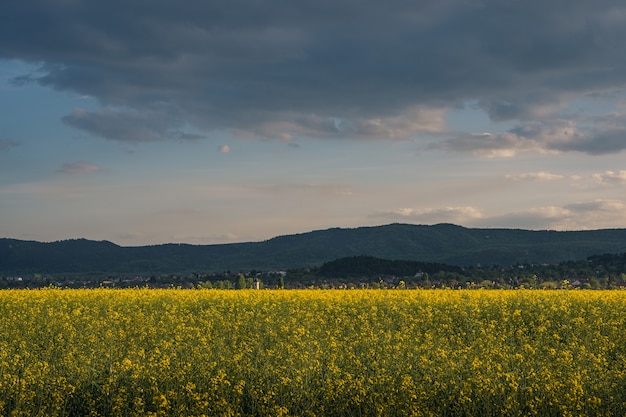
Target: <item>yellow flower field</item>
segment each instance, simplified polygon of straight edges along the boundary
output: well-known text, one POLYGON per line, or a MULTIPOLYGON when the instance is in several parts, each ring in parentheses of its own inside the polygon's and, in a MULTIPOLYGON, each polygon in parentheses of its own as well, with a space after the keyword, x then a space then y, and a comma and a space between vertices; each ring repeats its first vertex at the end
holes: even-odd
POLYGON ((581 291, 315 290, 276 291, 160 290, 69 290, 44 289, 0 291, 0 416, 467 416, 626 416, 626 291, 581 291))

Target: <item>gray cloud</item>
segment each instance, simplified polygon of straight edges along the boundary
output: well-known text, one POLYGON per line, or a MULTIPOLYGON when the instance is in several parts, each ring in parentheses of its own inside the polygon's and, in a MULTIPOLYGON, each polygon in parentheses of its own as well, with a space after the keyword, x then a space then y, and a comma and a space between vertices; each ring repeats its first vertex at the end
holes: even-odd
POLYGON ((11 140, 0 140, 0 151, 6 150, 11 148, 19 146, 20 145, 16 142, 11 140))
MULTIPOLYGON (((442 125, 426 123, 414 109, 429 114, 476 99, 493 120, 527 120, 548 117, 570 99, 626 87, 626 6, 619 0, 538 1, 504 2, 498 0, 388 1, 309 0, 264 2, 235 0, 226 2, 191 0, 183 4, 171 0, 87 2, 60 0, 35 0, 27 2, 7 1, 0 3, 0 56, 42 63, 42 74, 24 74, 18 82, 32 81, 56 89, 96 97, 106 107, 97 111, 71 113, 64 120, 67 124, 108 139, 141 142, 167 139, 186 122, 202 130, 230 129, 253 135, 292 140, 295 136, 403 139, 419 133, 441 132, 442 125)), ((560 145, 521 135, 490 137, 485 150, 542 148, 603 154, 623 149, 621 138, 623 128, 600 130, 560 145)), ((444 149, 481 149, 482 139, 469 135, 448 142, 444 149)))
POLYGON ((476 207, 448 207, 440 209, 423 209, 403 208, 386 212, 374 213, 371 218, 394 222, 410 222, 426 224, 445 223, 453 223, 471 227, 502 228, 518 228, 534 230, 577 230, 615 227, 616 224, 626 224, 626 202, 619 200, 605 200, 598 200, 573 203, 561 206, 549 206, 535 207, 513 212, 506 212, 502 214, 491 214, 476 207))
POLYGON ((162 117, 163 115, 152 112, 133 110, 104 109, 95 111, 89 111, 82 109, 78 109, 63 118, 63 123, 82 130, 94 135, 108 139, 129 142, 143 142, 158 141, 167 139, 167 132, 171 122, 168 117, 162 117))
POLYGON ((562 151, 576 151, 583 152, 594 155, 600 155, 620 152, 626 149, 626 126, 623 127, 604 131, 594 132, 589 135, 581 136, 576 140, 553 145, 553 148, 562 151))
POLYGON ((620 152, 626 149, 626 114, 614 114, 609 119, 605 117, 560 119, 548 119, 537 121, 528 121, 516 127, 505 132, 472 134, 464 133, 453 134, 452 136, 429 145, 430 149, 446 150, 460 152, 468 152, 489 157, 509 157, 524 152, 556 153, 573 151, 585 153, 592 155, 602 155, 620 152))
POLYGON ((65 124, 106 139, 132 143, 161 141, 169 139, 194 140, 205 138, 205 136, 181 131, 179 127, 183 124, 177 114, 167 109, 133 109, 105 108, 94 111, 90 111, 82 109, 77 109, 62 119, 65 124))
POLYGON ((574 203, 561 206, 548 206, 532 208, 517 212, 508 213, 497 216, 487 216, 471 224, 472 226, 485 227, 514 227, 527 229, 576 230, 610 228, 620 224, 626 224, 626 204, 619 200, 596 200, 585 202, 574 203))
POLYGON ((322 117, 314 115, 301 115, 294 112, 281 114, 277 120, 260 123, 257 127, 247 131, 240 131, 239 134, 246 136, 259 136, 290 141, 302 136, 309 137, 328 138, 343 136, 366 139, 370 138, 394 140, 405 140, 418 133, 439 133, 445 131, 444 111, 440 109, 428 108, 411 108, 395 116, 366 119, 358 117, 343 119, 331 117, 322 117))
POLYGON ((484 227, 511 228, 510 227, 534 230, 577 230, 586 228, 584 221, 589 219, 575 218, 571 210, 558 206, 542 206, 514 212, 509 212, 504 214, 493 216, 488 216, 473 224, 473 226, 484 227))
POLYGON ((63 164, 59 171, 66 174, 83 174, 101 171, 103 169, 98 165, 83 161, 75 161, 77 162, 67 163, 63 164))
POLYGON ((605 212, 618 212, 624 216, 624 209, 626 208, 626 204, 624 202, 615 200, 596 200, 591 202, 577 203, 570 204, 565 206, 565 209, 569 210, 574 213, 582 214, 586 213, 605 212))

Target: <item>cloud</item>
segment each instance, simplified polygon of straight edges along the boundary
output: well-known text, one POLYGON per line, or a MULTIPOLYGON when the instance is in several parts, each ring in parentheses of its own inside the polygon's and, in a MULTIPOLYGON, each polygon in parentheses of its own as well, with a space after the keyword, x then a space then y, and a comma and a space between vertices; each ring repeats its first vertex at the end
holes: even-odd
POLYGON ((228 145, 221 145, 220 147, 219 145, 218 151, 222 153, 228 153, 232 150, 231 149, 228 145))
POLYGON ((211 244, 215 244, 232 243, 241 242, 241 237, 237 234, 233 233, 229 233, 209 235, 195 235, 182 233, 180 234, 176 234, 172 236, 171 241, 173 243, 178 242, 188 244, 197 244, 202 245, 211 244))
POLYGON ((19 146, 20 145, 16 142, 11 140, 0 140, 0 151, 8 150, 8 149, 19 146))
POLYGON ((559 180, 565 178, 561 175, 543 171, 538 172, 534 172, 518 174, 507 174, 505 177, 508 179, 515 181, 548 181, 559 180))
POLYGON ((521 153, 530 152, 546 154, 554 154, 574 151, 594 155, 610 154, 620 152, 626 149, 626 114, 620 115, 613 114, 610 118, 606 117, 562 119, 551 119, 525 122, 505 132, 473 134, 461 133, 457 134, 440 141, 430 143, 429 149, 469 153, 490 158, 501 157, 512 157, 521 153))
POLYGON ((170 133, 170 138, 172 138, 182 140, 186 140, 190 141, 195 140, 206 139, 207 137, 208 136, 202 134, 190 133, 178 131, 170 133))
MULTIPOLYGON (((600 199, 590 202, 570 204, 564 207, 574 213, 582 214, 589 213, 598 213, 623 212, 626 207, 626 203, 622 201, 614 200, 604 200, 600 199)), ((626 212, 621 216, 626 218, 626 212)))
POLYGON ((549 144, 554 149, 560 151, 574 151, 587 153, 593 155, 597 155, 610 154, 620 152, 626 149, 626 113, 621 109, 604 115, 583 117, 579 117, 579 123, 578 134, 571 137, 570 140, 565 140, 549 144))
POLYGON ((517 228, 533 230, 563 230, 567 229, 576 230, 582 227, 573 224, 571 220, 572 212, 564 207, 554 206, 545 206, 526 209, 521 211, 511 212, 499 215, 486 217, 481 221, 472 225, 482 227, 511 228, 517 228))
POLYGON ((381 219, 387 222, 407 222, 425 224, 450 223, 471 227, 494 228, 517 228, 533 230, 588 230, 605 228, 626 227, 626 202, 620 200, 598 199, 593 201, 571 203, 559 206, 553 205, 534 207, 517 211, 501 213, 490 213, 478 207, 467 206, 419 209, 411 208, 402 208, 386 212, 373 213, 369 218, 381 219))
POLYGON ((177 126, 180 122, 172 119, 170 115, 164 112, 149 110, 119 109, 105 108, 94 111, 90 111, 83 109, 77 109, 63 118, 63 122, 68 125, 77 128, 86 132, 106 139, 132 143, 162 141, 173 135, 171 128, 177 126))
POLYGON ((584 117, 579 120, 580 126, 578 134, 572 136, 571 140, 566 140, 552 144, 553 149, 561 151, 572 151, 583 152, 592 155, 600 155, 617 153, 626 149, 626 112, 620 109, 605 115, 584 117))
POLYGON ((490 227, 519 228, 535 230, 588 230, 619 227, 618 225, 626 226, 626 202, 618 200, 597 199, 592 201, 573 203, 560 206, 546 206, 526 209, 494 216, 487 216, 475 222, 468 224, 477 227, 490 227))
POLYGON ((440 133, 446 130, 446 124, 444 118, 445 110, 434 108, 422 108, 416 107, 408 109, 399 115, 390 117, 337 121, 336 128, 341 132, 353 136, 366 138, 389 139, 409 139, 413 134, 424 133, 440 133))
POLYGON ((66 174, 83 174, 101 171, 103 169, 98 165, 83 161, 74 162, 63 164, 59 171, 66 174))
POLYGON ((402 208, 387 212, 381 212, 373 214, 369 217, 385 219, 385 221, 398 222, 411 222, 427 224, 444 223, 466 224, 471 221, 482 218, 483 214, 479 209, 469 206, 463 207, 447 207, 439 209, 425 208, 427 209, 402 208))
POLYGON ((577 140, 555 146, 554 149, 561 151, 574 151, 583 152, 592 155, 601 155, 617 153, 626 149, 626 127, 622 129, 609 130, 602 132, 598 132, 593 135, 586 136, 582 136, 577 140))
MULTIPOLYGON (((548 121, 574 100, 626 87, 626 6, 618 0, 571 0, 566 7, 551 1, 502 2, 495 0, 446 0, 437 2, 361 1, 357 7, 349 0, 305 0, 297 2, 207 2, 192 0, 183 6, 170 0, 155 0, 145 4, 115 0, 105 3, 50 0, 27 2, 0 2, 0 56, 41 64, 41 71, 16 77, 17 82, 35 82, 53 89, 93 97, 104 106, 100 110, 74 112, 63 119, 69 125, 102 138, 131 142, 148 142, 171 139, 183 125, 210 132, 224 129, 290 141, 300 136, 403 139, 422 133, 441 132, 443 128, 442 110, 475 99, 493 120, 548 121)), ((623 150, 623 125, 607 131, 601 128, 561 143, 513 132, 480 136, 460 134, 441 144, 440 149, 469 151, 492 156, 509 155, 525 151, 575 151, 597 154, 623 150)))
POLYGON ((579 228, 590 229, 607 228, 622 227, 626 227, 626 202, 619 200, 615 200, 600 199, 589 202, 573 203, 563 207, 571 212, 571 216, 565 220, 571 224, 577 224, 579 228))
POLYGON ((604 184, 626 184, 626 170, 621 170, 616 172, 614 171, 606 171, 603 173, 595 173, 591 176, 597 183, 604 184))
POLYGON ((417 107, 408 109, 397 115, 388 117, 368 118, 351 117, 346 118, 328 117, 312 114, 303 115, 293 112, 286 112, 278 116, 278 121, 263 122, 248 130, 238 130, 239 136, 272 138, 290 142, 299 137, 324 138, 346 137, 364 139, 401 140, 406 140, 419 133, 439 133, 445 131, 444 109, 417 107))
POLYGON ((532 150, 537 151, 542 149, 535 140, 523 138, 513 133, 508 132, 497 134, 488 133, 472 134, 460 134, 452 138, 438 142, 433 142, 429 145, 429 149, 434 150, 441 150, 465 153, 472 153, 476 155, 491 158, 501 158, 512 157, 518 154, 519 152, 532 150))

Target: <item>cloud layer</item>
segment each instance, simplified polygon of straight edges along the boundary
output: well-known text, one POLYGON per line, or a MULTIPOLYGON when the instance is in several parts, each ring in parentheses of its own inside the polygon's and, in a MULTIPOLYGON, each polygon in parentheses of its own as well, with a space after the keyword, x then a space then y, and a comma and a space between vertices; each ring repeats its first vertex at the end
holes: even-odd
POLYGON ((597 0, 503 2, 498 0, 388 1, 309 0, 264 2, 235 0, 226 2, 191 0, 183 4, 171 0, 87 2, 60 0, 36 0, 27 2, 5 1, 0 3, 0 57, 38 63, 42 71, 23 75, 17 79, 96 98, 103 107, 95 110, 77 109, 62 120, 68 125, 103 138, 134 143, 197 137, 184 129, 187 125, 206 132, 228 129, 242 136, 275 138, 290 141, 302 137, 402 140, 425 134, 441 136, 430 148, 474 153, 487 156, 511 156, 523 152, 581 152, 599 154, 618 152, 626 148, 626 113, 617 112, 590 120, 565 112, 572 103, 590 97, 620 96, 626 85, 626 4, 617 0, 597 0), (449 132, 443 119, 446 109, 462 106, 472 100, 495 121, 515 121, 519 126, 506 132, 449 132))

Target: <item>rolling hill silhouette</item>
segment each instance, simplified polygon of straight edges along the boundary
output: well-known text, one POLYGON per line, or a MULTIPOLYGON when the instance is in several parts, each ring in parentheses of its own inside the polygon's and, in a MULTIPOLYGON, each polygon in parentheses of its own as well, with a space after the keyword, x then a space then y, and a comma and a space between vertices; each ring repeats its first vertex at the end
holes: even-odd
POLYGON ((81 239, 45 243, 4 238, 0 240, 0 273, 176 273, 194 271, 214 271, 260 269, 264 270, 298 268, 315 266, 344 257, 364 255, 387 259, 435 262, 461 266, 478 265, 513 265, 517 263, 555 263, 570 260, 581 260, 596 254, 626 252, 626 229, 612 229, 581 231, 537 231, 514 229, 489 229, 467 228, 450 224, 424 225, 390 224, 382 226, 352 228, 334 228, 293 235, 280 236, 261 242, 207 245, 169 244, 135 247, 122 247, 110 242, 81 239))

